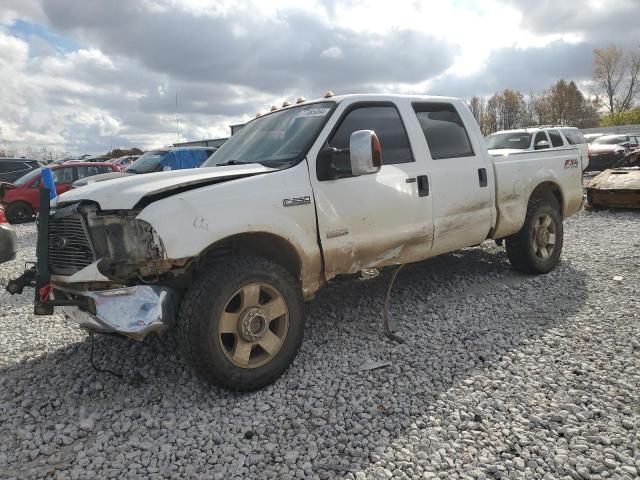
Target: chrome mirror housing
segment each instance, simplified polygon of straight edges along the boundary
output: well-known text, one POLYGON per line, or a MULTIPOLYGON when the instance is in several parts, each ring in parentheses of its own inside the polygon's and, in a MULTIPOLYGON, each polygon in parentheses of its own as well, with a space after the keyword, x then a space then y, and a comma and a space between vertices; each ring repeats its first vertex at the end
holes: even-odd
POLYGON ((352 133, 350 137, 350 146, 349 146, 351 170, 354 176, 364 175, 377 173, 380 169, 382 165, 381 146, 378 138, 374 131, 370 130, 360 130, 352 133))

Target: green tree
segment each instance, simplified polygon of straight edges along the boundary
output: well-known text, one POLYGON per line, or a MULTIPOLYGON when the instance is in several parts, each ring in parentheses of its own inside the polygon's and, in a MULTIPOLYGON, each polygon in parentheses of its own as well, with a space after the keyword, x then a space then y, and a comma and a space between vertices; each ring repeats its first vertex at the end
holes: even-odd
POLYGON ((600 126, 606 126, 629 125, 636 125, 640 124, 640 108, 636 108, 628 111, 618 113, 610 114, 603 116, 600 121, 600 126))

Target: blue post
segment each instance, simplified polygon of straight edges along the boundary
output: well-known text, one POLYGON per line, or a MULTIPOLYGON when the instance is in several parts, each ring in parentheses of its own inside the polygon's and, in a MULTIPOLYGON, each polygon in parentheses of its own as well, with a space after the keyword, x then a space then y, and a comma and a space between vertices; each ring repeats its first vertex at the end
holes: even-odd
POLYGON ((42 167, 42 176, 43 186, 49 189, 50 193, 50 199, 52 200, 56 198, 57 196, 55 181, 51 169, 47 167, 42 167))

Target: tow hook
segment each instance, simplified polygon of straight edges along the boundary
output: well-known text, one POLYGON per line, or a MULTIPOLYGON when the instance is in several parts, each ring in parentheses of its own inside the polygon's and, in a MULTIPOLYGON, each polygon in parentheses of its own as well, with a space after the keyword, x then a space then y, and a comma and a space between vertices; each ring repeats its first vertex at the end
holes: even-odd
POLYGON ((28 262, 25 266, 25 270, 20 276, 15 279, 10 279, 5 289, 9 294, 13 295, 18 294, 22 294, 25 287, 35 287, 36 267, 35 262, 28 262))

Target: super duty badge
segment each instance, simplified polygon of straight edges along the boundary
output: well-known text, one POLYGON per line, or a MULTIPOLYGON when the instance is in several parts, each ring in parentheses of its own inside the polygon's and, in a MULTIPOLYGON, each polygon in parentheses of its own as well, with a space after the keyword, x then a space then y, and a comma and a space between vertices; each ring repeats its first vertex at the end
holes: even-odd
POLYGON ((299 197, 285 198, 282 202, 284 207, 290 207, 303 205, 311 203, 310 196, 303 196, 299 197))

